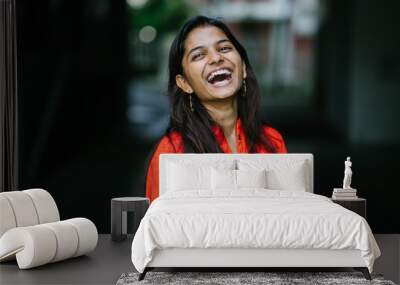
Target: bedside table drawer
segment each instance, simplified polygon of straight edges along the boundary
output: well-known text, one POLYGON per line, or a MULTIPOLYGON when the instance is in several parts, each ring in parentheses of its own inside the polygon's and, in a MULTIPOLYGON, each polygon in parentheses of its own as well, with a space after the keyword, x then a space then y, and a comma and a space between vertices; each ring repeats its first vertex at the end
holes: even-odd
POLYGON ((345 200, 331 199, 333 202, 338 204, 344 207, 345 208, 350 210, 358 214, 364 218, 366 219, 366 199, 360 198, 359 198, 355 200, 345 200))

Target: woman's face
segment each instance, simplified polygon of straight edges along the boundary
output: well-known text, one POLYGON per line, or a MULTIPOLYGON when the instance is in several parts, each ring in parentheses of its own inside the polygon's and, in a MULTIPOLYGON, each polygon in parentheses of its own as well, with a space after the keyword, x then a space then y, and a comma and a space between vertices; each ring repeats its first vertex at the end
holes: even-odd
POLYGON ((185 42, 185 49, 182 64, 184 74, 176 76, 176 83, 185 93, 195 93, 201 101, 211 101, 228 98, 236 94, 241 87, 243 79, 246 78, 246 67, 238 52, 223 31, 216 27, 212 26, 204 26, 193 29, 189 34, 185 42))

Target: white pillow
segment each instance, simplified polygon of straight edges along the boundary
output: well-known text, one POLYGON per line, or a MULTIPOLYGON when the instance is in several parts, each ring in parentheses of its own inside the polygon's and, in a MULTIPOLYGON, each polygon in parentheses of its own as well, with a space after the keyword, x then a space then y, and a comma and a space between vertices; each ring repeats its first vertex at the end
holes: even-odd
POLYGON ((210 167, 202 166, 203 167, 193 166, 193 165, 189 167, 179 163, 170 162, 168 165, 167 191, 181 191, 197 189, 211 189, 211 180, 210 175, 211 170, 210 167))
POLYGON ((310 187, 309 174, 310 170, 306 161, 299 161, 287 159, 274 159, 264 160, 260 159, 248 160, 239 159, 238 164, 239 170, 255 171, 255 170, 259 171, 265 169, 266 173, 267 188, 273 190, 307 191, 305 190, 310 187))
POLYGON ((212 190, 237 190, 241 188, 267 188, 266 173, 265 169, 259 170, 238 170, 220 169, 212 168, 211 172, 212 190))
POLYGON ((236 170, 237 182, 237 188, 267 188, 267 180, 266 171, 267 170, 264 169, 260 170, 236 170))
POLYGON ((236 188, 236 170, 228 169, 217 169, 213 167, 212 168, 211 173, 212 189, 215 190, 223 189, 228 190, 235 190, 236 188))
POLYGON ((267 186, 269 189, 278 190, 301 191, 306 191, 306 187, 307 183, 304 168, 304 163, 300 166, 295 168, 290 169, 286 169, 283 171, 271 170, 267 171, 267 186))

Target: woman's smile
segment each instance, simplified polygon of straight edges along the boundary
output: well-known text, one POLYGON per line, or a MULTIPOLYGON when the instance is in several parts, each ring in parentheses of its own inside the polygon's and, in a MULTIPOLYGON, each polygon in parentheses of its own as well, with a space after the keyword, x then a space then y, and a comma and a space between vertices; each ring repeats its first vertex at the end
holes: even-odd
POLYGON ((212 86, 216 88, 224 87, 232 82, 232 71, 228 68, 220 68, 209 73, 207 77, 207 82, 212 86))

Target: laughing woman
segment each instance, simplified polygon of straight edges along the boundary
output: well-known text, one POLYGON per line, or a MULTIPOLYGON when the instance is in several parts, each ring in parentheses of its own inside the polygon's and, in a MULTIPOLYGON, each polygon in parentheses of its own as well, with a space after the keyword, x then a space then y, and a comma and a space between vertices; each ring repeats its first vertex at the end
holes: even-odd
POLYGON ((172 107, 169 127, 164 136, 158 144, 151 158, 146 177, 146 196, 152 201, 159 196, 159 154, 165 153, 286 153, 287 151, 283 138, 278 131, 266 125, 261 123, 259 116, 260 98, 260 90, 245 50, 223 22, 202 16, 198 16, 189 20, 184 24, 172 44, 169 55, 169 80, 168 91, 172 107))

